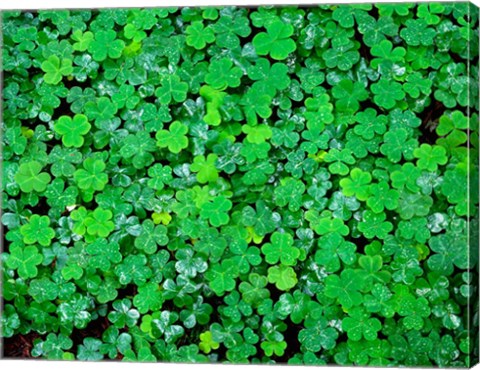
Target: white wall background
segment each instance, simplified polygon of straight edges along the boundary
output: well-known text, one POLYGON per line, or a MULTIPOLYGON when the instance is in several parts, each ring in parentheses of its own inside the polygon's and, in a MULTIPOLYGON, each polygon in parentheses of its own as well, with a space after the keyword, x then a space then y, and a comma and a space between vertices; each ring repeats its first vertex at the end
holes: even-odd
MULTIPOLYGON (((322 3, 361 3, 370 2, 366 0, 251 0, 134 0, 79 0, 75 1, 55 0, 0 0, 0 9, 34 9, 65 8, 87 8, 132 7, 175 6, 234 5, 249 5, 276 4, 280 5, 322 3)), ((40 360, 30 360, 26 361, 14 360, 0 360, 0 370, 58 370, 68 368, 68 370, 85 370, 85 366, 90 370, 191 370, 264 370, 268 369, 275 370, 307 370, 309 367, 291 366, 278 366, 270 367, 266 365, 227 365, 197 364, 193 365, 181 364, 131 364, 115 362, 90 363, 76 362, 48 362, 40 360)), ((354 370, 371 369, 359 367, 336 367, 336 369, 354 370)), ((374 2, 405 2, 403 1, 374 0, 374 2)), ((480 0, 472 0, 471 2, 480 7, 480 0)), ((418 0, 415 2, 428 2, 428 0, 418 0)), ((387 368, 376 368, 380 370, 387 370, 387 368)))

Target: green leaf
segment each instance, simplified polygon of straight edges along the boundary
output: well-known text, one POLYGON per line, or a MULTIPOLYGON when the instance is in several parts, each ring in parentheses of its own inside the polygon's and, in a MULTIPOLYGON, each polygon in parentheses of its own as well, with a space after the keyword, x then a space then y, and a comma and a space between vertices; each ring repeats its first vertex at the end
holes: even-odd
POLYGON ((322 316, 318 317, 312 316, 309 315, 305 321, 305 328, 301 329, 298 336, 299 341, 306 350, 315 353, 321 351, 321 349, 329 350, 334 348, 338 337, 338 333, 336 329, 328 326, 328 322, 326 318, 322 316))
POLYGON ((435 253, 430 256, 427 262, 429 267, 434 271, 438 271, 447 275, 453 273, 453 267, 455 266, 461 269, 467 268, 468 264, 468 254, 464 247, 466 241, 464 237, 456 238, 450 234, 443 234, 431 238, 429 244, 431 250, 435 253))
POLYGON ((399 195, 398 191, 389 188, 387 182, 383 181, 377 184, 373 184, 369 186, 369 191, 370 195, 367 201, 367 205, 372 211, 376 213, 380 213, 384 211, 384 209, 393 210, 397 208, 398 204, 399 195))
POLYGON ((203 204, 200 211, 200 216, 205 219, 208 219, 212 226, 218 227, 222 225, 226 225, 230 218, 228 212, 232 207, 232 202, 226 198, 222 196, 216 197, 213 201, 209 202, 203 204))
POLYGON ((159 285, 156 283, 150 282, 138 288, 138 294, 135 295, 133 299, 133 303, 140 313, 144 314, 150 311, 155 311, 161 309, 163 305, 164 301, 163 295, 159 285))
POLYGON ((180 122, 179 121, 175 121, 170 124, 169 130, 161 130, 156 133, 157 145, 161 148, 167 147, 170 152, 177 154, 184 149, 188 147, 189 140, 186 135, 188 131, 188 127, 180 122))
POLYGON ((154 161, 154 157, 151 153, 156 151, 156 147, 155 142, 146 131, 141 131, 134 135, 130 135, 125 138, 123 142, 120 150, 120 154, 123 158, 131 160, 134 167, 139 169, 150 165, 154 161))
POLYGON ((40 279, 35 279, 31 281, 28 292, 33 297, 36 302, 41 303, 48 301, 52 301, 57 298, 58 292, 57 285, 49 279, 44 277, 40 279))
POLYGON ((371 90, 374 94, 374 102, 379 106, 386 109, 391 109, 395 107, 397 103, 405 98, 405 94, 400 84, 396 82, 390 81, 385 79, 381 79, 376 83, 371 85, 371 90))
POLYGON ((168 244, 169 239, 167 235, 167 229, 164 225, 155 226, 153 222, 149 220, 145 220, 142 224, 142 230, 139 236, 135 240, 134 244, 136 248, 143 251, 147 254, 154 254, 157 250, 158 246, 164 246, 168 244))
POLYGON ((37 243, 45 247, 50 245, 51 241, 54 237, 55 233, 53 229, 49 227, 50 223, 50 219, 46 216, 42 216, 35 214, 30 217, 28 224, 23 225, 20 229, 20 233, 22 234, 24 243, 27 244, 33 244, 37 243))
POLYGON ((358 62, 360 55, 355 48, 355 43, 346 37, 336 37, 332 39, 332 47, 323 53, 323 58, 328 68, 333 68, 338 67, 339 70, 345 71, 349 70, 354 64, 358 62))
POLYGON ((369 173, 365 172, 358 168, 354 168, 350 173, 350 178, 345 178, 340 180, 340 185, 342 188, 342 192, 347 196, 355 196, 358 200, 362 201, 366 201, 370 195, 370 188, 371 176, 369 173))
POLYGON ((328 276, 325 280, 325 295, 328 297, 337 299, 339 303, 347 309, 356 306, 361 305, 363 299, 362 295, 359 291, 363 288, 364 282, 364 275, 358 271, 351 269, 346 269, 341 272, 340 276, 334 274, 328 276))
POLYGON ((282 22, 279 20, 266 25, 267 32, 263 32, 259 33, 253 38, 252 42, 256 52, 259 55, 270 55, 271 58, 275 60, 282 60, 287 58, 289 54, 296 50, 296 44, 290 37, 293 33, 293 28, 290 24, 282 22))
POLYGON ((261 342, 261 347, 264 351, 266 356, 272 357, 275 353, 276 356, 281 356, 284 354, 286 347, 287 349, 287 344, 285 341, 275 342, 271 341, 261 342))
POLYGON ((408 45, 416 46, 421 45, 432 45, 435 35, 435 31, 428 26, 424 19, 408 19, 405 23, 406 27, 400 31, 400 36, 405 40, 408 45))
POLYGON ((348 242, 338 233, 330 233, 321 237, 318 242, 319 249, 315 252, 315 262, 319 265, 324 267, 329 272, 337 272, 341 267, 341 261, 346 265, 352 265, 356 260, 355 252, 356 248, 355 244, 348 242))
POLYGON ((55 132, 61 135, 63 144, 67 147, 74 147, 78 148, 82 146, 84 142, 83 136, 89 132, 91 127, 86 116, 80 114, 76 114, 73 119, 68 116, 61 116, 57 122, 54 127, 55 132))
POLYGON ((118 244, 113 242, 109 242, 103 238, 98 238, 92 243, 88 245, 86 249, 87 253, 91 256, 89 260, 89 267, 97 268, 105 272, 108 272, 112 266, 118 264, 122 259, 122 255, 120 252, 120 248, 118 244))
POLYGON ((186 39, 187 45, 191 46, 198 50, 204 49, 206 45, 215 41, 215 35, 211 27, 205 27, 201 21, 193 21, 186 29, 186 35, 187 35, 186 39))
POLYGON ((234 88, 240 86, 241 78, 244 74, 240 68, 234 66, 232 60, 225 58, 223 58, 218 60, 214 60, 209 66, 209 73, 205 77, 205 82, 211 86, 215 89, 221 90, 230 87, 234 88))
POLYGON ((115 273, 118 277, 118 281, 122 284, 126 285, 132 282, 136 285, 140 286, 144 285, 151 276, 153 271, 147 266, 146 267, 147 259, 145 255, 130 255, 125 257, 121 263, 115 267, 115 273))
POLYGON ((44 77, 45 82, 52 85, 56 85, 61 81, 63 77, 72 74, 73 70, 72 64, 72 60, 68 59, 60 59, 57 55, 52 55, 41 64, 41 69, 46 73, 44 77))
POLYGON ((385 239, 389 232, 393 231, 393 223, 386 221, 386 217, 385 213, 374 213, 368 210, 363 213, 363 220, 358 224, 358 228, 363 234, 366 238, 371 239, 375 237, 381 239, 385 239))
POLYGON ((102 341, 98 339, 88 337, 83 340, 83 344, 78 345, 77 358, 82 361, 98 361, 104 358, 103 354, 100 353, 100 349, 102 345, 102 341))
POLYGON ((413 152, 418 144, 417 140, 413 138, 409 138, 408 130, 401 128, 397 129, 391 130, 385 133, 384 138, 384 143, 381 145, 380 150, 382 154, 386 155, 388 159, 394 163, 398 163, 403 157, 408 160, 413 158, 413 152))
POLYGON ((162 80, 161 86, 155 90, 155 96, 158 97, 161 104, 169 104, 173 101, 178 102, 182 102, 186 100, 188 89, 188 84, 182 81, 178 75, 174 74, 170 74, 165 76, 162 80))
POLYGON ((90 216, 86 218, 84 223, 88 234, 94 236, 98 236, 104 238, 108 236, 115 228, 115 224, 111 220, 113 215, 110 210, 105 210, 99 207, 92 212, 90 216))
POLYGON ((101 160, 92 158, 87 158, 83 163, 83 169, 79 169, 74 172, 74 178, 79 188, 85 190, 103 190, 105 186, 108 181, 108 175, 104 173, 106 167, 105 163, 101 160))
POLYGON ((91 31, 82 32, 82 30, 78 29, 71 33, 72 34, 71 38, 75 41, 76 41, 73 45, 74 50, 83 52, 87 50, 94 39, 94 35, 91 31))
POLYGON ((198 182, 203 184, 210 182, 215 182, 219 176, 218 171, 216 167, 216 164, 218 157, 216 154, 209 154, 206 158, 202 155, 203 156, 196 156, 193 161, 190 167, 190 171, 197 173, 196 176, 198 182))
POLYGON ((268 281, 276 286, 278 290, 287 291, 294 287, 298 282, 296 274, 292 267, 281 265, 276 266, 268 268, 268 281))
POLYGON ((19 276, 25 279, 32 278, 36 277, 38 273, 37 265, 41 264, 43 260, 43 256, 38 253, 38 249, 33 246, 28 246, 24 248, 20 246, 12 246, 10 249, 10 253, 7 257, 6 262, 6 267, 16 270, 19 276))
POLYGON ((125 43, 123 40, 117 39, 117 35, 115 31, 110 29, 111 30, 101 30, 97 31, 94 35, 94 40, 89 43, 88 50, 92 55, 92 56, 95 61, 101 62, 108 58, 115 59, 120 58, 122 54, 125 47, 125 43))
POLYGON ((427 170, 431 172, 437 171, 438 165, 442 165, 446 164, 448 159, 446 154, 446 150, 440 146, 433 146, 433 147, 428 144, 423 144, 414 150, 413 155, 418 158, 417 165, 419 168, 427 170))
POLYGON ((208 354, 213 350, 211 349, 215 350, 219 348, 220 344, 214 341, 212 337, 212 333, 210 331, 206 331, 206 332, 200 334, 199 337, 200 338, 199 349, 205 353, 206 354, 208 354))
POLYGON ((114 310, 109 313, 108 316, 109 321, 115 325, 119 329, 126 327, 131 327, 135 326, 140 316, 139 312, 135 309, 132 308, 132 302, 128 299, 116 300, 112 305, 114 310))
POLYGON ((354 341, 358 341, 364 338, 368 341, 371 341, 377 338, 377 333, 382 327, 381 322, 375 318, 371 318, 369 314, 365 312, 361 307, 355 307, 349 312, 349 316, 342 320, 342 329, 346 331, 348 338, 354 341))
POLYGON ((31 161, 26 163, 21 164, 14 178, 16 183, 19 185, 21 190, 26 193, 31 192, 34 190, 37 192, 43 192, 46 188, 47 184, 51 181, 51 176, 45 172, 41 172, 42 166, 39 162, 35 161, 31 161))
POLYGON ((291 266, 296 265, 296 261, 300 256, 300 250, 293 246, 293 238, 290 234, 274 232, 271 237, 271 243, 267 243, 262 246, 261 250, 265 257, 266 262, 270 264, 276 264, 279 262, 285 266, 291 266))
POLYGON ((249 275, 249 282, 242 282, 239 286, 239 290, 242 294, 242 299, 247 303, 255 307, 259 305, 263 300, 270 297, 270 291, 266 288, 268 281, 267 277, 253 273, 249 275))
POLYGON ((238 266, 231 260, 227 259, 218 264, 211 266, 205 274, 205 276, 209 282, 209 285, 216 295, 221 296, 226 292, 235 289, 236 283, 235 279, 238 274, 238 266))

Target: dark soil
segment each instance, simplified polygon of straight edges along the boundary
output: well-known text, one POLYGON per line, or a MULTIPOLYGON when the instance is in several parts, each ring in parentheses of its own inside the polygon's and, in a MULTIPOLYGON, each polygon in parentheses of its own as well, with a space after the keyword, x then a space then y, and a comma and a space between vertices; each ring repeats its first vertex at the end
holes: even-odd
POLYGON ((33 358, 31 354, 31 350, 33 349, 33 341, 38 338, 40 338, 39 334, 32 332, 26 335, 20 334, 15 335, 9 338, 4 338, 3 343, 3 350, 2 357, 9 358, 15 357, 16 358, 33 358))

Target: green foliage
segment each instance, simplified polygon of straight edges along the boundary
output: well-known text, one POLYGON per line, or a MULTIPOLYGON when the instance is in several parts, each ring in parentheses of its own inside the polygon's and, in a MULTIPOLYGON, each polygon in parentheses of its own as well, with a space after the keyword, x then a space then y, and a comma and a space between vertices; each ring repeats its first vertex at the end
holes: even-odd
POLYGON ((177 120, 170 125, 169 130, 161 130, 157 132, 156 137, 157 141, 157 145, 161 148, 167 147, 170 152, 177 154, 183 149, 187 148, 188 144, 188 139, 186 135, 188 131, 188 127, 177 120))
POLYGON ((294 41, 289 38, 293 33, 293 26, 290 24, 279 21, 281 20, 277 20, 265 25, 267 32, 260 32, 254 37, 252 42, 258 55, 270 55, 271 59, 280 60, 286 59, 289 54, 296 50, 296 45, 294 41))
POLYGON ((63 77, 72 74, 73 70, 72 64, 72 60, 68 59, 60 59, 57 55, 52 55, 41 64, 41 68, 45 73, 44 79, 46 84, 56 85, 61 81, 63 77))
POLYGON ((91 127, 85 115, 76 114, 73 119, 68 116, 64 116, 60 117, 54 127, 55 132, 61 135, 63 144, 67 147, 74 147, 78 148, 82 146, 84 142, 83 136, 89 132, 91 127))
POLYGON ((142 8, 132 9, 13 11, 2 12, 3 135, 2 166, 2 222, 4 233, 2 260, 2 332, 5 356, 22 356, 58 360, 204 363, 208 362, 311 365, 466 368, 477 362, 475 306, 477 283, 478 175, 478 10, 465 2, 299 6, 142 8))
POLYGON ((17 172, 14 177, 15 181, 23 192, 27 193, 32 191, 41 192, 45 190, 47 185, 51 181, 51 176, 46 172, 41 172, 42 166, 39 162, 35 161, 29 161, 31 162, 24 163, 20 165, 17 172))
POLYGON ((94 60, 99 62, 104 61, 107 57, 113 59, 117 59, 121 56, 125 46, 125 42, 121 39, 117 39, 117 33, 113 30, 98 30, 94 35, 94 40, 89 43, 88 50, 91 54, 94 60))
POLYGON ((46 216, 40 216, 35 214, 30 217, 28 224, 21 226, 20 231, 23 237, 23 242, 26 244, 33 244, 37 243, 45 247, 50 245, 51 241, 54 237, 55 233, 53 229, 49 227, 50 219, 46 216))
POLYGON ((76 170, 74 174, 74 178, 79 188, 83 190, 102 190, 105 186, 108 181, 108 175, 104 173, 106 167, 105 163, 101 160, 92 158, 87 158, 83 163, 83 168, 76 170))

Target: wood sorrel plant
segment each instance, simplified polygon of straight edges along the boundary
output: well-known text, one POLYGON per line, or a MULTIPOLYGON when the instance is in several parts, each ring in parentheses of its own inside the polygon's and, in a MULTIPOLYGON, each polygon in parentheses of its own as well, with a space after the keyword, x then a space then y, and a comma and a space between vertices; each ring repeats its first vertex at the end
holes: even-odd
POLYGON ((477 278, 478 86, 478 10, 467 3, 450 3, 333 5, 247 8, 237 7, 27 11, 3 11, 3 212, 1 220, 4 227, 2 332, 5 356, 55 359, 194 362, 264 363, 466 367, 478 362, 477 326, 473 319, 478 293, 477 278))

